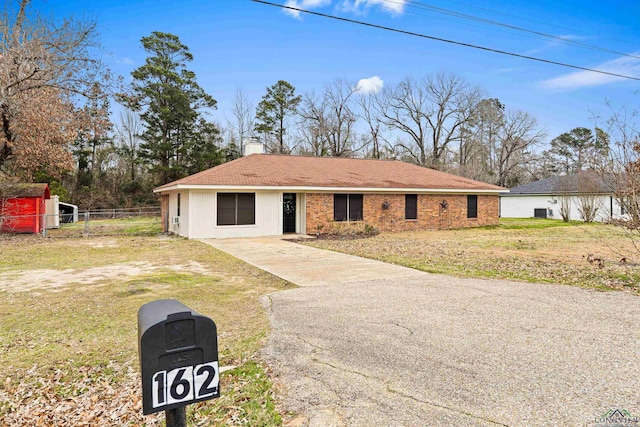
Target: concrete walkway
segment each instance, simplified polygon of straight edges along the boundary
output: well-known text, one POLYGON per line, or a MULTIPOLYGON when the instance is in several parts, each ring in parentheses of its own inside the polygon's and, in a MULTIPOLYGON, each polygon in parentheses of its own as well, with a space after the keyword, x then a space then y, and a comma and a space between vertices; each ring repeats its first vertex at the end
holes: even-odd
POLYGON ((343 284, 357 281, 370 280, 382 278, 397 279, 420 276, 425 274, 413 269, 335 252, 315 248, 294 243, 280 236, 270 237, 231 239, 203 239, 202 241, 212 246, 274 275, 301 286, 334 285, 343 284))
POLYGON ((595 426, 597 418, 615 408, 640 417, 640 390, 637 385, 640 372, 640 298, 620 292, 599 292, 574 287, 489 280, 465 279, 430 274, 269 238, 205 241, 216 247, 303 287, 270 295, 264 302, 269 312, 273 332, 263 354, 287 389, 284 399, 285 409, 302 415, 295 425, 323 426, 595 426))

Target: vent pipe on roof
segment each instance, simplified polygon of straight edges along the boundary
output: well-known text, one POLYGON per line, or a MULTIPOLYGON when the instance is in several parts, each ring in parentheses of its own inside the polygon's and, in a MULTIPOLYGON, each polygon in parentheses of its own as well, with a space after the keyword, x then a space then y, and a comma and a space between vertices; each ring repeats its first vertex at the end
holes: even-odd
POLYGON ((258 138, 253 137, 249 137, 244 140, 244 157, 253 154, 264 154, 264 150, 263 143, 259 142, 258 138))

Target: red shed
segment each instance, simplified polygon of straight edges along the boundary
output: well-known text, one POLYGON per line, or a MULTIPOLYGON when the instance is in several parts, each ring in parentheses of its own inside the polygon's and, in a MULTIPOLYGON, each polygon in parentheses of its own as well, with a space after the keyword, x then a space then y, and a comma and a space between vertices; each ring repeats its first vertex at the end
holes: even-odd
POLYGON ((0 185, 0 232, 9 233, 40 233, 45 223, 45 200, 50 198, 50 192, 48 184, 10 184, 8 185, 0 185))

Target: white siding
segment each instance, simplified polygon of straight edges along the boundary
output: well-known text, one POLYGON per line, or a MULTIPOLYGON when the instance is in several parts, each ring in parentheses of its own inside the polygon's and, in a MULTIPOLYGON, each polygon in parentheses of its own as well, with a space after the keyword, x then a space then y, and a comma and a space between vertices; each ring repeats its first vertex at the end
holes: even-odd
POLYGON ((208 237, 213 235, 216 221, 216 215, 215 192, 208 192, 204 191, 190 190, 190 216, 189 223, 190 227, 188 235, 189 238, 201 238, 208 237))
POLYGON ((300 234, 306 234, 306 193, 298 193, 296 199, 297 203, 296 208, 296 232, 300 234))
POLYGON ((232 226, 216 226, 217 197, 215 192, 190 190, 189 225, 189 238, 220 238, 243 237, 252 237, 274 235, 281 235, 283 225, 282 220, 282 192, 256 192, 255 206, 256 210, 255 214, 256 224, 252 225, 232 226))
MULTIPOLYGON (((561 201, 561 196, 539 195, 526 195, 518 196, 511 195, 500 197, 500 216, 504 218, 530 218, 534 217, 534 209, 547 209, 547 217, 553 219, 563 219, 560 213, 561 201)), ((598 209, 596 217, 596 221, 606 221, 612 218, 621 218, 621 209, 619 204, 616 199, 609 196, 598 196, 595 202, 598 209), (611 210, 611 205, 613 201, 613 213, 611 210)), ((581 203, 579 197, 574 196, 570 196, 570 220, 581 221, 580 210, 581 203)))
POLYGON ((184 237, 188 237, 189 217, 189 191, 174 191, 169 194, 169 231, 184 237), (180 214, 179 216, 180 220, 179 224, 173 224, 173 218, 178 216, 177 205, 178 194, 180 194, 180 214))
POLYGON ((60 227, 59 195, 52 195, 50 199, 46 199, 45 201, 46 229, 57 228, 60 227))

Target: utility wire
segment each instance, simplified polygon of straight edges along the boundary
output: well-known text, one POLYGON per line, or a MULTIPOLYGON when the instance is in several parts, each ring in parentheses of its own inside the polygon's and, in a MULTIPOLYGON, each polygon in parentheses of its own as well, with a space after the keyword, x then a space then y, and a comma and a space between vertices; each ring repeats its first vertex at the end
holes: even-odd
POLYGON ((535 57, 515 53, 491 48, 452 40, 423 34, 405 30, 384 26, 337 16, 284 5, 270 2, 263 0, 250 0, 254 2, 270 6, 282 8, 340 21, 351 23, 388 31, 442 42, 467 47, 505 55, 559 66, 602 74, 631 80, 640 81, 640 77, 636 77, 579 66, 535 57))
POLYGON ((464 19, 509 29, 539 36, 548 39, 559 41, 562 43, 581 47, 593 50, 597 50, 637 59, 640 59, 640 56, 625 53, 565 38, 538 31, 528 29, 472 15, 466 14, 452 10, 439 7, 413 0, 408 0, 405 2, 400 2, 396 0, 382 0, 386 3, 395 4, 406 4, 409 6, 424 10, 430 10, 442 14, 464 19))
MULTIPOLYGON (((520 19, 535 23, 544 25, 548 27, 552 27, 564 30, 586 34, 583 30, 573 28, 555 24, 526 17, 516 15, 478 6, 471 4, 453 0, 448 0, 448 2, 460 5, 465 7, 492 13, 518 19, 520 19)), ((603 38, 613 41, 624 43, 630 46, 633 44, 626 40, 621 40, 605 36, 603 38)))

